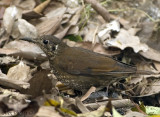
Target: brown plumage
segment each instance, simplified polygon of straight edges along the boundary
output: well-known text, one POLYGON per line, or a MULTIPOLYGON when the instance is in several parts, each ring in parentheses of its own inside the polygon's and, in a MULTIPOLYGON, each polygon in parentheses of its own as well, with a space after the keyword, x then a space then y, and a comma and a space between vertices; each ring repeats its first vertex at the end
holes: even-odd
POLYGON ((111 83, 115 82, 116 81, 127 77, 137 72, 137 68, 134 66, 129 65, 118 61, 112 58, 105 55, 100 54, 93 52, 92 51, 77 47, 70 47, 68 46, 60 40, 53 36, 49 35, 45 35, 36 39, 24 39, 22 40, 27 40, 37 44, 45 53, 47 56, 49 60, 51 69, 52 69, 58 80, 74 89, 80 90, 84 90, 88 89, 92 86, 99 87, 104 87, 111 83))

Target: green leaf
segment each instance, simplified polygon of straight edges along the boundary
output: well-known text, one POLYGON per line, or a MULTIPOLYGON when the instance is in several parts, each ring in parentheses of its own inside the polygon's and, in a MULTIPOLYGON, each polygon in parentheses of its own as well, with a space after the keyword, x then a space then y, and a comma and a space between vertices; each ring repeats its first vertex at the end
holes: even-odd
POLYGON ((66 38, 72 41, 78 42, 79 40, 80 42, 83 41, 82 37, 79 35, 78 35, 71 34, 64 37, 65 38, 66 38))
POLYGON ((60 103, 59 102, 52 99, 47 100, 44 104, 46 106, 56 106, 54 107, 60 106, 60 103))
POLYGON ((150 115, 152 116, 147 116, 150 117, 160 117, 160 115, 150 115))
POLYGON ((47 1, 45 0, 41 0, 41 2, 47 1))
POLYGON ((148 106, 146 106, 146 113, 149 115, 160 115, 160 107, 148 106))
POLYGON ((60 108, 61 111, 70 115, 77 116, 77 115, 74 111, 64 108, 60 108))
MULTIPOLYGON (((141 104, 138 105, 140 110, 144 112, 145 113, 146 113, 146 109, 144 104, 142 102, 138 102, 141 104)), ((136 107, 134 107, 130 110, 134 111, 139 112, 138 108, 136 107)))

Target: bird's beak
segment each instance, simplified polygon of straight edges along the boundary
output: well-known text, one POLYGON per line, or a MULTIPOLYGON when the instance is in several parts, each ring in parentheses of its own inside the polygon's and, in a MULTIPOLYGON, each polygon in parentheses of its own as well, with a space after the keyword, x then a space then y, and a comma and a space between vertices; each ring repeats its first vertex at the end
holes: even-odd
POLYGON ((32 38, 26 38, 28 37, 24 38, 20 38, 20 40, 28 41, 29 42, 36 43, 36 39, 32 38))

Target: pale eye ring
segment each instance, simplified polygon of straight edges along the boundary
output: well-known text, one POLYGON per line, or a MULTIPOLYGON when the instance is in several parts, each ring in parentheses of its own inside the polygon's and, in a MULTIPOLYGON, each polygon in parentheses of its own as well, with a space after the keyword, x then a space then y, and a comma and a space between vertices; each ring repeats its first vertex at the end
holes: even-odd
POLYGON ((43 40, 44 45, 45 44, 48 44, 49 41, 47 40, 43 40))

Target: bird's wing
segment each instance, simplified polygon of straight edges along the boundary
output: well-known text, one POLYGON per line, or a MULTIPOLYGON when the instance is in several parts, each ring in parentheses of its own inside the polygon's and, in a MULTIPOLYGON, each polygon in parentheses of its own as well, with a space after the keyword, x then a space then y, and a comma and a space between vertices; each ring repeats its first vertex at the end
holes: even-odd
POLYGON ((80 75, 105 75, 122 74, 128 74, 135 73, 136 71, 136 67, 125 64, 113 59, 113 58, 100 54, 95 53, 91 51, 84 49, 76 48, 76 47, 74 48, 69 48, 65 49, 62 53, 66 56, 60 56, 57 61, 60 68, 67 72, 71 74, 80 75))

